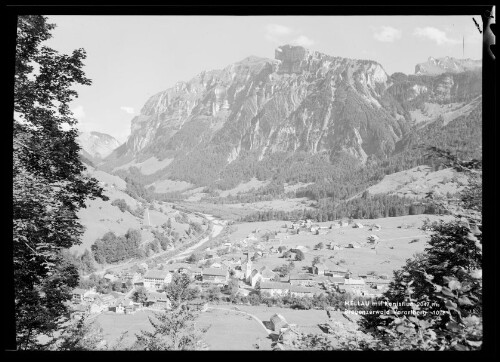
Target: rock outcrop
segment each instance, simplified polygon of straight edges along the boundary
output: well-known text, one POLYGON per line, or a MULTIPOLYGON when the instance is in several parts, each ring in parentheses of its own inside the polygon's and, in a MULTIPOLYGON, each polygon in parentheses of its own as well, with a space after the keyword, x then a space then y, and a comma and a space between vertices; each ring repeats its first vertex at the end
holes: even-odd
POLYGON ((429 57, 427 61, 428 62, 417 64, 415 68, 415 75, 437 75, 445 73, 458 73, 466 71, 472 71, 481 69, 482 65, 482 60, 462 59, 457 59, 446 56, 448 57, 438 58, 429 57))
MULTIPOLYGON (((109 168, 119 166, 136 159, 151 157, 175 159, 167 167, 152 177, 181 179, 196 184, 206 184, 219 178, 222 170, 240 160, 251 158, 257 162, 265 160, 274 154, 301 151, 310 154, 324 153, 330 158, 339 152, 349 154, 363 164, 369 158, 382 159, 394 152, 397 143, 413 127, 409 111, 425 101, 451 102, 461 95, 467 95, 470 84, 452 74, 432 83, 418 76, 388 75, 379 63, 369 60, 357 60, 331 56, 297 46, 285 45, 276 49, 275 59, 248 57, 223 69, 203 72, 187 82, 179 82, 173 87, 155 95, 146 102, 139 115, 132 120, 132 132, 126 144, 120 147, 107 159, 109 168)), ((480 95, 480 75, 472 80, 479 85, 480 95)))

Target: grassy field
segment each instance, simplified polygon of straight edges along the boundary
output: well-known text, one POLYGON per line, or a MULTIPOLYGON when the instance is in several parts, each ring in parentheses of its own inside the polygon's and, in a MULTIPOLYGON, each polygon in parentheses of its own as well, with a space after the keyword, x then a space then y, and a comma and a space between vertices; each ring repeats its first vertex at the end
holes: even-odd
POLYGON ((139 311, 134 314, 128 315, 118 314, 111 312, 106 312, 97 316, 94 320, 103 328, 103 338, 107 341, 109 345, 112 345, 118 341, 123 332, 128 332, 126 337, 124 340, 124 345, 131 345, 135 340, 135 334, 140 332, 142 330, 152 330, 148 317, 154 315, 149 311, 139 311))
MULTIPOLYGON (((210 350, 245 350, 254 349, 253 345, 260 339, 261 349, 271 349, 271 342, 265 330, 252 318, 246 315, 229 311, 208 309, 209 310, 201 314, 197 322, 197 327, 201 328, 210 327, 204 337, 205 342, 209 345, 210 350)), ((103 329, 104 339, 111 345, 117 342, 123 332, 129 332, 123 342, 125 346, 131 345, 135 339, 135 333, 139 333, 142 330, 153 330, 147 317, 154 315, 149 311, 140 311, 131 315, 121 315, 110 312, 99 315, 96 320, 103 329)))
MULTIPOLYGON (((429 240, 430 234, 419 229, 426 217, 432 220, 444 219, 449 220, 450 216, 420 215, 408 216, 370 220, 362 220, 363 224, 371 224, 375 223, 381 225, 381 231, 369 231, 367 227, 361 229, 349 227, 329 230, 326 235, 313 235, 306 233, 295 235, 290 235, 286 240, 279 235, 280 241, 270 242, 262 242, 266 247, 283 245, 290 248, 300 245, 307 247, 310 251, 305 253, 305 259, 301 261, 294 261, 297 270, 310 267, 315 256, 320 256, 325 260, 338 265, 355 273, 365 273, 373 271, 379 274, 385 274, 392 275, 392 272, 405 264, 406 259, 411 258, 415 253, 422 252, 426 246, 426 241, 429 240), (370 234, 374 234, 380 237, 380 241, 375 250, 371 248, 371 244, 357 249, 329 250, 330 249, 314 250, 314 246, 321 242, 326 245, 333 241, 337 245, 342 245, 353 242, 357 242, 364 246, 370 234), (397 227, 403 224, 414 225, 407 229, 397 227), (413 239, 418 239, 418 242, 410 243, 413 239)), ((233 242, 242 240, 258 228, 261 232, 270 231, 280 231, 285 222, 281 221, 268 221, 270 222, 240 223, 233 225, 238 229, 233 233, 229 235, 229 240, 233 242)), ((267 266, 272 269, 288 262, 277 254, 271 254, 254 262, 255 267, 267 266)), ((245 258, 242 252, 231 256, 245 258)), ((322 226, 330 225, 330 223, 318 223, 322 226)))
MULTIPOLYGON (((222 309, 209 309, 200 315, 196 323, 197 328, 204 328, 209 327, 207 332, 204 336, 204 340, 211 350, 255 350, 254 345, 260 343, 260 350, 270 350, 272 341, 265 329, 254 319, 250 316, 239 312, 245 312, 255 316, 267 326, 271 316, 278 313, 284 316, 288 323, 295 324, 303 333, 323 333, 317 324, 328 322, 328 318, 325 310, 296 310, 285 308, 258 306, 248 306, 216 305, 211 307, 222 309)), ((123 341, 125 346, 130 346, 135 340, 135 334, 143 330, 152 330, 148 317, 154 315, 149 311, 140 311, 131 315, 121 315, 110 312, 99 315, 95 320, 102 327, 105 340, 111 345, 116 343, 124 331, 129 332, 123 341)), ((356 325, 346 320, 340 312, 331 311, 332 319, 343 322, 347 328, 354 330, 356 325)))
POLYGON ((258 343, 260 338, 260 349, 267 350, 271 349, 271 342, 266 332, 259 323, 249 316, 239 313, 222 310, 208 309, 207 312, 202 313, 197 323, 198 327, 210 327, 205 336, 205 342, 210 346, 210 350, 254 350, 254 344, 258 343))
MULTIPOLYGON (((320 333, 322 332, 318 325, 320 323, 326 323, 328 318, 325 310, 296 310, 288 308, 271 307, 263 306, 248 306, 236 306, 240 310, 252 314, 261 319, 266 324, 275 313, 281 314, 285 318, 288 323, 296 324, 299 329, 305 333, 320 333)), ((341 312, 332 312, 331 313, 333 319, 340 320, 346 320, 341 316, 341 312)))
MULTIPOLYGON (((464 188, 459 184, 468 182, 466 177, 450 168, 432 172, 429 166, 419 166, 411 169, 387 175, 378 183, 368 188, 369 194, 382 194, 397 195, 402 197, 419 198, 425 197, 428 192, 433 191, 437 194, 444 195, 448 193, 455 194, 464 188), (454 182, 455 178, 458 182, 454 182)), ((361 193, 352 197, 351 199, 361 196, 361 193)))

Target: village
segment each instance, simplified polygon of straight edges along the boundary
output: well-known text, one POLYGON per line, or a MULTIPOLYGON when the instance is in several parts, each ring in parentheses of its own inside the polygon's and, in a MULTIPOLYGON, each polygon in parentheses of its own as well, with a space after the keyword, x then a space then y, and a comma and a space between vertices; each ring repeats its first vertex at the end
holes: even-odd
MULTIPOLYGON (((286 308, 321 309, 314 306, 302 307, 297 302, 343 295, 343 299, 369 299, 381 296, 392 280, 386 260, 381 261, 379 269, 363 270, 356 266, 355 261, 361 261, 361 265, 368 266, 362 260, 368 256, 373 262, 381 251, 394 253, 394 244, 417 251, 423 248, 422 237, 427 236, 426 231, 415 226, 422 224, 422 216, 370 220, 343 220, 327 223, 314 223, 310 220, 299 220, 292 222, 271 222, 238 224, 235 232, 216 239, 207 247, 202 246, 183 258, 154 265, 143 263, 117 273, 109 272, 102 278, 114 285, 121 285, 121 290, 98 294, 95 288, 83 289, 78 287, 73 291, 72 308, 72 318, 78 318, 87 313, 92 319, 103 314, 131 315, 139 311, 156 311, 170 308, 170 302, 164 289, 172 280, 174 273, 187 274, 194 286, 199 289, 204 312, 211 306, 228 304, 245 306, 278 306, 281 313, 270 314, 265 320, 285 320, 286 308), (280 302, 280 298, 292 298, 295 302, 288 304, 280 302), (392 219, 389 226, 381 226, 388 219, 392 219), (229 284, 238 287, 230 289, 229 284), (419 222, 410 223, 414 219, 419 222)), ((282 322, 270 324, 269 330, 279 331, 284 327, 275 327, 282 322)), ((349 308, 336 306, 330 310, 341 312, 349 308)))

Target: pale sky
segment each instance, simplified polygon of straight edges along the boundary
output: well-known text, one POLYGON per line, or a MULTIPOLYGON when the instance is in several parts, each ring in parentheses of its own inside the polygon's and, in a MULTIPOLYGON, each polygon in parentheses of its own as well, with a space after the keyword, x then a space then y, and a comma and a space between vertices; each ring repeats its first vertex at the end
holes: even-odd
MULTIPOLYGON (((296 44, 334 56, 358 59, 368 59, 378 61, 389 75, 397 71, 412 75, 416 64, 426 61, 429 56, 436 58, 447 56, 458 58, 482 59, 482 39, 472 19, 473 15, 467 16, 82 16, 49 16, 49 22, 57 24, 52 33, 54 37, 45 44, 63 53, 68 53, 77 48, 84 48, 87 53, 84 70, 93 82, 91 86, 77 87, 79 97, 71 105, 82 130, 108 133, 123 143, 130 133, 130 122, 151 95, 171 87, 178 81, 188 81, 203 70, 219 69, 252 55, 274 59, 274 48, 286 44, 296 44), (463 36, 465 40, 465 54, 461 53, 463 36)), ((475 19, 481 25, 481 17, 476 15, 475 19)))

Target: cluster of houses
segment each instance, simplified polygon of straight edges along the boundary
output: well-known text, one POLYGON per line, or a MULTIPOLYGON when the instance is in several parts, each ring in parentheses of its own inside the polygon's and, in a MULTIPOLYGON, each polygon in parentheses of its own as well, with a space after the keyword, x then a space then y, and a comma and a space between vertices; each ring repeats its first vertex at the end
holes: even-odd
POLYGON ((311 273, 293 273, 280 282, 270 281, 261 282, 260 286, 261 292, 265 292, 271 296, 277 296, 284 295, 289 293, 293 296, 307 296, 311 297, 315 294, 319 294, 325 291, 334 291, 342 293, 347 293, 358 296, 371 297, 380 296, 384 291, 390 282, 390 279, 376 278, 363 274, 356 275, 335 265, 329 267, 323 263, 317 263, 311 269, 311 273))
MULTIPOLYGON (((355 275, 338 266, 323 263, 315 264, 308 273, 293 273, 283 278, 266 266, 258 267, 253 264, 256 259, 271 254, 280 254, 287 251, 298 253, 298 249, 305 253, 309 251, 306 247, 297 245, 294 249, 283 245, 266 247, 260 241, 259 234, 265 235, 268 242, 288 239, 290 233, 294 234, 300 231, 306 231, 316 235, 328 232, 328 229, 347 227, 349 223, 343 220, 327 226, 320 226, 309 220, 299 220, 286 227, 286 231, 276 232, 256 230, 241 241, 233 243, 227 242, 219 247, 230 249, 246 249, 246 260, 228 256, 221 257, 214 250, 206 249, 202 267, 184 262, 165 264, 159 269, 151 269, 144 263, 138 266, 143 272, 125 271, 119 277, 108 273, 104 277, 113 282, 117 280, 130 281, 135 288, 144 287, 146 291, 146 300, 142 303, 136 303, 122 293, 114 292, 103 294, 96 293, 95 289, 83 290, 78 288, 73 291, 73 309, 76 314, 85 312, 98 313, 109 311, 125 314, 130 314, 141 308, 159 309, 169 307, 170 303, 162 289, 171 282, 174 273, 186 274, 201 288, 213 285, 220 286, 226 285, 231 277, 240 280, 239 293, 247 295, 258 287, 262 293, 271 296, 276 296, 289 294, 293 296, 311 296, 329 291, 333 291, 362 296, 379 296, 390 282, 388 279, 368 277, 367 275, 355 275)), ((332 242, 326 246, 332 250, 340 250, 346 248, 360 248, 361 244, 354 242, 342 246, 332 242)), ((376 235, 370 235, 367 242, 375 244, 380 240, 376 235)), ((372 225, 369 230, 380 231, 380 225, 372 225)), ((353 228, 363 228, 362 223, 354 223, 353 228)))
POLYGON ((136 310, 140 308, 140 304, 133 302, 130 298, 126 298, 125 294, 117 292, 111 292, 107 294, 101 294, 96 292, 94 287, 87 290, 79 288, 75 288, 72 292, 71 307, 70 315, 74 318, 78 318, 85 313, 95 314, 110 311, 120 314, 132 314, 136 312, 136 310))

